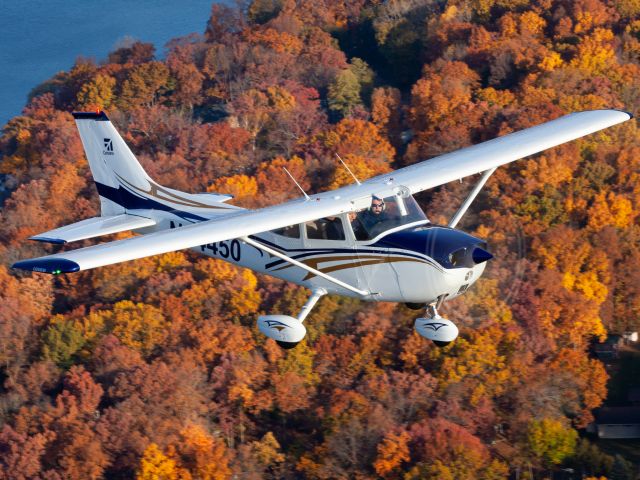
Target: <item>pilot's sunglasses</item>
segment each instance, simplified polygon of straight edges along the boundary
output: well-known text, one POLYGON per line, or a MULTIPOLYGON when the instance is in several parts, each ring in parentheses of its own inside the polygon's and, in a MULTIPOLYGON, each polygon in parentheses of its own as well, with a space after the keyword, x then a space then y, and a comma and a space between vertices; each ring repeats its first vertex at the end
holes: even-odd
POLYGON ((372 208, 382 208, 384 204, 380 203, 372 203, 372 208))

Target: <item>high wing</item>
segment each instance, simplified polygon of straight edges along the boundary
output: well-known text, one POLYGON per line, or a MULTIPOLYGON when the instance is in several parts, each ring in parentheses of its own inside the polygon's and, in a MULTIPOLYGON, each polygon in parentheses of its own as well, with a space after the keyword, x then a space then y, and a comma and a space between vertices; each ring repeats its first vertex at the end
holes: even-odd
POLYGON ((244 237, 266 231, 359 209, 366 205, 372 194, 383 195, 396 193, 399 189, 413 193, 434 187, 508 163, 628 120, 633 117, 628 113, 615 110, 599 110, 570 114, 549 122, 444 155, 370 179, 360 185, 353 185, 311 196, 309 200, 301 199, 257 210, 244 210, 192 225, 70 251, 35 259, 17 262, 13 267, 28 270, 50 273, 73 272, 226 240, 244 237))
POLYGON ((634 117, 630 113, 616 110, 596 110, 569 114, 552 121, 516 132, 430 159, 369 180, 365 183, 387 181, 392 178, 395 183, 405 186, 415 193, 494 168, 545 150, 626 121, 634 117))

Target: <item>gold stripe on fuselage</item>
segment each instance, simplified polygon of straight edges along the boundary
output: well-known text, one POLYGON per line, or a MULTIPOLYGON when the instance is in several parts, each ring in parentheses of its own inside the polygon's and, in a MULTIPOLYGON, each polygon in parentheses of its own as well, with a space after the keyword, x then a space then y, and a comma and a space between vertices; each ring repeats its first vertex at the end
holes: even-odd
POLYGON ((229 209, 232 207, 222 206, 215 206, 206 204, 193 200, 179 196, 152 182, 150 182, 149 190, 142 189, 132 184, 120 176, 116 174, 119 180, 127 184, 129 187, 158 200, 168 201, 180 205, 188 207, 192 207, 212 209, 229 209), (161 196, 160 194, 164 194, 165 196, 161 196))
MULTIPOLYGON (((409 262, 428 263, 426 261, 412 257, 408 257, 381 255, 367 255, 345 256, 339 257, 335 255, 331 256, 327 256, 311 258, 300 262, 323 273, 328 273, 345 269, 381 264, 388 263, 409 262), (332 262, 339 262, 344 261, 343 263, 320 268, 318 264, 332 262)), ((273 272, 282 270, 293 267, 294 265, 289 264, 271 271, 273 272)), ((316 276, 316 275, 309 271, 303 280, 308 280, 316 276)))

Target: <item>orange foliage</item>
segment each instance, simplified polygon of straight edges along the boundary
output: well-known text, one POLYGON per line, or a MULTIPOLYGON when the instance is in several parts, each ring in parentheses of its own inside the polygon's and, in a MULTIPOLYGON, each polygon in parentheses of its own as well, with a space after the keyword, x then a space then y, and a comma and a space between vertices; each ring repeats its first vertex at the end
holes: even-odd
MULTIPOLYGON (((308 336, 296 349, 285 351, 258 333, 254 317, 267 311, 295 315, 306 301, 307 290, 190 252, 177 252, 66 276, 24 275, 0 266, 0 411, 0 475, 30 478, 93 478, 272 479, 298 475, 312 479, 355 478, 509 478, 533 462, 534 478, 559 473, 541 470, 544 457, 551 466, 569 450, 550 452, 531 419, 555 419, 549 425, 584 427, 607 397, 607 371, 590 354, 592 339, 640 328, 640 248, 638 244, 640 157, 637 125, 629 123, 500 168, 467 214, 463 228, 486 241, 494 254, 483 279, 464 295, 443 305, 442 313, 460 325, 460 339, 440 350, 412 330, 416 314, 401 305, 372 303, 335 296, 324 296, 307 319, 308 336), (509 468, 498 454, 510 456, 509 468)), ((640 84, 640 10, 636 0, 454 1, 441 9, 415 8, 416 2, 309 2, 256 0, 244 10, 215 3, 204 33, 169 42, 164 60, 154 60, 154 46, 137 42, 113 51, 102 64, 81 60, 36 88, 22 114, 5 124, 0 141, 2 264, 58 251, 61 247, 26 242, 26 237, 99 214, 99 204, 71 114, 74 108, 105 108, 151 176, 172 188, 233 194, 237 203, 250 209, 275 204, 301 195, 282 167, 286 167, 306 191, 317 192, 354 182, 334 157, 337 152, 361 181, 414 162, 584 109, 619 108, 637 113, 640 84)), ((445 222, 470 188, 466 180, 417 196, 432 217, 445 222)), ((585 476, 602 477, 611 472, 585 465, 585 476)), ((604 465, 613 460, 589 445, 604 465)))
POLYGON ((392 472, 398 468, 402 463, 410 460, 409 449, 407 444, 410 437, 406 431, 399 434, 388 433, 385 437, 382 443, 378 445, 378 457, 374 463, 374 468, 377 474, 383 477, 387 477, 392 472))

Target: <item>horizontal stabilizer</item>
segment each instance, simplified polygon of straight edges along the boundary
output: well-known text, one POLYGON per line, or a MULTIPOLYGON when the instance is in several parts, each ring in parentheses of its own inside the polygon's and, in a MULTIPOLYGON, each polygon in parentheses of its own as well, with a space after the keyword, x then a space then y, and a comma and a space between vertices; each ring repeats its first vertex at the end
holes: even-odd
POLYGON ((207 193, 189 194, 189 196, 194 200, 199 201, 205 204, 209 205, 219 203, 223 203, 233 199, 235 197, 232 195, 215 193, 213 192, 205 192, 207 193))
POLYGON ((29 238, 32 240, 59 244, 111 234, 155 225, 155 221, 151 219, 133 215, 123 214, 113 216, 97 217, 88 219, 39 234, 29 238))

